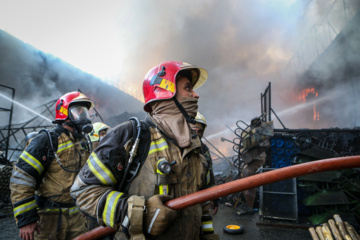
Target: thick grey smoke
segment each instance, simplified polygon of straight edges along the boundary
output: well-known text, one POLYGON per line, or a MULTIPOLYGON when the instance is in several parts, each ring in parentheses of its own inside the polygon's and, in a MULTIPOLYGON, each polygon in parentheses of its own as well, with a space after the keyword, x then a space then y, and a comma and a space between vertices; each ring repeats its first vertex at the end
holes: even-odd
MULTIPOLYGON (((44 53, 0 30, 0 50, 1 54, 0 63, 0 74, 1 84, 11 87, 15 89, 15 98, 14 100, 33 110, 36 107, 58 98, 68 92, 75 91, 79 89, 95 102, 96 108, 104 120, 110 117, 121 114, 125 111, 136 113, 142 110, 142 105, 140 101, 117 89, 100 80, 99 78, 82 71, 54 56, 44 53)), ((15 123, 22 122, 36 116, 31 112, 15 103, 13 121, 15 123)), ((6 109, 10 107, 8 100, 0 96, 0 102, 6 109)), ((5 88, 1 88, 1 93, 8 97, 11 97, 10 92, 5 88)))
POLYGON ((124 36, 124 45, 136 40, 138 44, 132 49, 133 55, 130 60, 131 64, 123 71, 124 75, 133 77, 134 83, 139 85, 146 71, 161 61, 170 60, 176 60, 189 62, 205 68, 209 73, 208 81, 197 91, 200 95, 200 110, 206 118, 209 125, 206 132, 209 136, 226 129, 225 123, 233 127, 236 121, 241 119, 247 121, 260 114, 260 94, 271 80, 274 89, 280 92, 285 92, 288 85, 295 84, 289 79, 281 79, 281 73, 293 53, 293 47, 289 41, 295 33, 293 29, 303 11, 288 6, 283 6, 281 2, 274 2, 270 3, 255 1, 192 1, 178 2, 154 1, 158 4, 151 2, 131 5, 128 10, 129 14, 123 32, 132 33, 124 36), (135 75, 138 68, 144 69, 135 75))
POLYGON ((358 127, 360 123, 360 115, 359 110, 360 98, 359 94, 360 86, 360 72, 359 68, 360 60, 359 50, 360 44, 360 35, 358 28, 360 21, 360 13, 356 11, 350 21, 343 27, 341 31, 321 54, 309 67, 297 83, 296 87, 300 89, 312 87, 318 90, 319 99, 315 100, 319 102, 314 105, 318 109, 320 117, 319 127, 358 127), (327 99, 323 101, 320 101, 320 99, 327 99))
MULTIPOLYGON (((344 24, 341 8, 342 1, 295 1, 291 3, 278 1, 196 1, 196 3, 187 1, 179 3, 160 1, 130 4, 126 10, 128 14, 122 29, 126 33, 122 43, 130 46, 133 57, 129 58, 130 65, 121 73, 125 76, 132 76, 135 84, 139 85, 145 72, 157 63, 166 60, 183 60, 206 68, 209 73, 208 82, 198 89, 200 110, 208 121, 207 137, 219 146, 221 136, 232 140, 235 136, 224 124, 236 129, 235 123, 239 120, 249 121, 254 117, 260 115, 260 94, 272 82, 272 107, 276 111, 285 113, 279 116, 285 125, 290 128, 325 127, 354 127, 353 116, 351 122, 342 122, 342 116, 347 114, 342 105, 352 101, 353 94, 341 94, 351 99, 340 97, 342 101, 332 98, 337 104, 328 105, 320 104, 315 106, 322 109, 320 120, 325 120, 314 124, 312 116, 313 104, 299 109, 298 95, 301 90, 298 83, 306 83, 296 77, 294 72, 285 72, 287 64, 315 24, 321 24, 326 16, 330 16, 329 20, 334 28, 340 31, 344 24), (301 111, 290 113, 293 108, 301 111), (135 75, 138 68, 144 69, 135 75), (135 40, 137 45, 130 45, 135 40), (342 110, 335 110, 335 106, 342 110), (333 14, 328 15, 331 9, 333 14)), ((331 98, 332 93, 317 88, 320 97, 331 98)), ((355 14, 359 9, 358 5, 347 5, 355 14)), ((275 120, 275 127, 282 128, 279 122, 275 120)), ((332 75, 334 73, 326 70, 324 74, 332 75)), ((336 57, 332 57, 329 61, 337 61, 336 57)), ((336 88, 337 91, 347 88, 336 88)), ((232 146, 228 143, 224 143, 228 147, 232 146)), ((307 82, 303 87, 309 87, 307 82)))
MULTIPOLYGON (((208 126, 205 136, 227 154, 232 156, 231 143, 220 143, 220 136, 232 140, 235 136, 225 125, 235 129, 237 120, 249 121, 260 114, 260 95, 271 81, 272 89, 272 106, 286 126, 290 128, 300 128, 312 126, 313 121, 298 111, 312 112, 312 103, 302 108, 297 100, 299 91, 314 82, 314 78, 297 78, 294 73, 285 71, 291 58, 299 48, 314 24, 321 24, 334 2, 344 2, 323 0, 267 1, 217 1, 213 0, 181 1, 152 0, 154 1, 123 1, 118 11, 117 20, 119 40, 118 45, 127 50, 119 53, 123 62, 119 62, 119 78, 111 81, 119 86, 128 85, 141 92, 142 80, 148 70, 162 61, 171 60, 185 61, 205 68, 209 73, 208 81, 196 91, 200 94, 199 111, 207 118, 208 126)), ((346 112, 342 105, 359 100, 353 97, 358 91, 356 73, 341 87, 337 87, 342 76, 337 77, 334 87, 320 88, 334 81, 327 76, 334 76, 331 65, 323 68, 320 72, 323 82, 315 86, 319 91, 318 108, 323 107, 320 118, 325 117, 327 121, 315 127, 351 127, 359 123, 353 115, 349 121, 344 122, 334 115, 345 115, 354 110, 359 103, 353 104, 346 112), (337 99, 335 104, 328 104, 328 99, 337 99), (334 111, 334 107, 340 108, 345 111, 334 111), (332 96, 345 96, 350 98, 336 98, 332 96), (328 89, 328 94, 323 93, 328 89), (351 90, 353 94, 347 94, 351 90)), ((335 29, 341 29, 344 25, 340 15, 341 7, 332 14, 330 20, 335 29)), ((349 5, 354 14, 359 10, 358 5, 349 5)), ((352 45, 354 50, 360 49, 357 40, 352 45)), ((47 73, 47 79, 55 78, 54 74, 47 73)), ((352 64, 356 53, 346 63, 352 64)), ((320 67, 313 67, 311 72, 316 73, 320 67)), ((84 10, 91 7, 91 3, 85 5, 84 10)), ((275 120, 275 127, 280 128, 280 124, 275 120)), ((62 74, 70 75, 65 71, 56 71, 62 74)), ((332 54, 330 61, 338 59, 332 54)), ((315 46, 313 42, 309 42, 310 47, 315 46)), ((333 62, 336 67, 340 63, 333 62)))

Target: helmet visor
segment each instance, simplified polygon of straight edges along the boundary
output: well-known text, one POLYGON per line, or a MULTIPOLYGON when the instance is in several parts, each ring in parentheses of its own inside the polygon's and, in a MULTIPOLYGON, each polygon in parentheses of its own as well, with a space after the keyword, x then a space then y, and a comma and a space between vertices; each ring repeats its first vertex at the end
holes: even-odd
POLYGON ((74 121, 87 120, 91 119, 90 118, 88 111, 88 108, 83 106, 75 106, 70 108, 70 119, 74 121))

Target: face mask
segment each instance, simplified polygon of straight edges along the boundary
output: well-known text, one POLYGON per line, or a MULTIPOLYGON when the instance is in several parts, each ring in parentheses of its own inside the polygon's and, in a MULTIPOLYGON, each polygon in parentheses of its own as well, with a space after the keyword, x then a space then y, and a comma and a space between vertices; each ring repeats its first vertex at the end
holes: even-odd
POLYGON ((89 115, 88 110, 86 107, 82 106, 75 106, 70 108, 70 114, 69 114, 71 122, 74 124, 76 129, 80 132, 87 134, 91 132, 93 128, 89 115))

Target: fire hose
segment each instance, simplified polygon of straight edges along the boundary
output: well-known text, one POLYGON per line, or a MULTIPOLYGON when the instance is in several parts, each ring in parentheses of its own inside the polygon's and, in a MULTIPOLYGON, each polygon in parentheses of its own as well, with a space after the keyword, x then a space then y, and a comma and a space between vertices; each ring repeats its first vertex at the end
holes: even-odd
MULTIPOLYGON (((341 157, 314 161, 290 166, 273 170, 233 181, 206 189, 171 200, 165 203, 166 206, 175 210, 179 210, 188 207, 235 193, 250 189, 264 185, 276 182, 309 174, 339 169, 354 168, 360 167, 360 156, 350 156, 346 157, 341 157)), ((75 238, 75 240, 82 240, 99 239, 112 234, 116 233, 116 229, 109 227, 104 227, 100 226, 75 238)))

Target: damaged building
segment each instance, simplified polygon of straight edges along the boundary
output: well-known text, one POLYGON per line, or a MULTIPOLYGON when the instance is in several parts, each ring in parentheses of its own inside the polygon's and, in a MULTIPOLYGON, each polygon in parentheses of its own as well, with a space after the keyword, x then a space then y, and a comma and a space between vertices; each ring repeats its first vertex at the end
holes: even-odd
MULTIPOLYGON (((360 100, 359 96, 360 88, 360 33, 358 29, 360 22, 360 11, 351 16, 347 15, 348 21, 342 30, 326 45, 324 40, 320 49, 313 48, 314 54, 309 51, 297 52, 289 63, 295 72, 297 83, 293 91, 299 103, 294 109, 279 117, 271 104, 276 95, 271 95, 271 82, 261 95, 261 113, 249 123, 239 120, 234 131, 237 136, 233 141, 234 149, 237 153, 232 160, 238 168, 241 178, 293 165, 325 159, 348 156, 360 155, 360 100), (288 128, 285 119, 295 119, 303 123, 304 128, 288 128), (275 121, 281 128, 274 127, 275 121)), ((245 190, 241 199, 252 208, 259 207, 259 216, 265 219, 305 222, 316 225, 326 222, 335 214, 339 214, 359 230, 360 222, 360 168, 350 168, 312 174, 262 186, 256 191, 245 190)), ((234 205, 240 197, 235 198, 234 205)), ((333 32, 332 26, 327 27, 333 32)), ((347 14, 348 9, 343 9, 347 14)))

